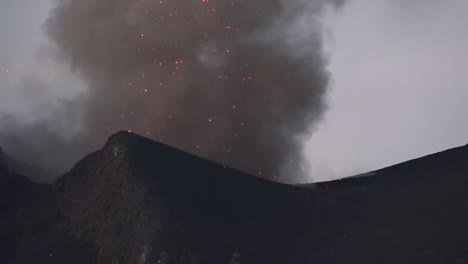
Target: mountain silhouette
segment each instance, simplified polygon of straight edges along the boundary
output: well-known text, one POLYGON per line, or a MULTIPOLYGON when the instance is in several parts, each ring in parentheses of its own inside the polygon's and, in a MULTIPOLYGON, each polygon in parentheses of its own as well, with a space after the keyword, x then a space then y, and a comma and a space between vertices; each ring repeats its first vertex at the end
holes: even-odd
POLYGON ((81 160, 68 172, 51 184, 38 184, 10 170, 4 154, 0 155, 0 263, 172 263, 176 264, 292 263, 298 264, 329 263, 468 263, 468 164, 468 145, 410 161, 366 174, 334 181, 294 186, 267 181, 189 154, 171 147, 131 133, 119 132, 110 137, 102 148, 81 160))

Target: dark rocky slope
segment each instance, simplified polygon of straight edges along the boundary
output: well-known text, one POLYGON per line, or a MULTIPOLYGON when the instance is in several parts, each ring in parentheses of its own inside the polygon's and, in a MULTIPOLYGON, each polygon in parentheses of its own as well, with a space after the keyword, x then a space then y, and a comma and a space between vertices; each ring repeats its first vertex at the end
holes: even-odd
POLYGON ((397 165, 375 172, 373 176, 354 178, 312 185, 292 186, 269 182, 210 162, 136 135, 120 132, 110 138, 103 149, 89 155, 52 185, 35 184, 20 176, 9 173, 6 169, 0 170, 1 196, 0 232, 18 230, 0 238, 0 256, 8 263, 159 263, 308 263, 468 263, 468 191, 468 145, 397 165), (15 218, 17 214, 29 216, 25 227, 15 218))
POLYGON ((25 177, 9 171, 6 166, 10 163, 8 157, 0 150, 0 249, 0 256, 12 256, 19 253, 17 251, 27 245, 28 242, 36 237, 40 237, 49 231, 58 214, 57 206, 55 206, 52 191, 52 186, 32 183, 25 177))
POLYGON ((0 263, 90 263, 82 260, 95 261, 83 250, 89 248, 74 239, 59 209, 53 185, 35 183, 23 176, 10 171, 6 165, 11 164, 11 160, 0 150, 0 263), (53 249, 59 249, 68 255, 55 258, 53 249))

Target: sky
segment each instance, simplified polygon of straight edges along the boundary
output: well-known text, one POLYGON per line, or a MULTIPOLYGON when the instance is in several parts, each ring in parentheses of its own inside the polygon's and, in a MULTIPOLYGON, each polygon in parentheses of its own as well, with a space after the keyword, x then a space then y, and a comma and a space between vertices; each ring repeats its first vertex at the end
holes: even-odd
MULTIPOLYGON (((47 118, 50 114, 48 109, 52 106, 57 105, 65 99, 74 98, 85 91, 83 83, 67 69, 52 59, 53 55, 50 51, 52 45, 44 35, 43 24, 47 17, 52 5, 51 1, 45 0, 2 0, 0 11, 0 65, 0 113, 3 115, 7 114, 15 117, 22 125, 28 125, 39 119, 47 118)), ((1 130, 8 130, 8 127, 0 126, 1 130)))
MULTIPOLYGON (((307 181, 323 181, 358 174, 468 143, 468 107, 466 103, 468 96, 468 35, 464 34, 468 19, 464 12, 468 7, 468 2, 461 0, 412 0, 350 0, 340 11, 327 13, 322 22, 326 28, 325 45, 329 59, 329 69, 332 74, 331 90, 327 96, 328 110, 305 144, 305 159, 310 163, 307 181)), ((2 0, 0 7, 0 114, 7 113, 26 125, 49 113, 40 110, 70 98, 75 98, 85 92, 85 84, 68 70, 52 60, 48 40, 44 37, 42 23, 47 17, 52 5, 48 0, 2 0)), ((58 127, 55 129, 74 129, 69 127, 58 127)), ((0 129, 9 129, 0 125, 0 129)))
POLYGON ((328 47, 331 59, 330 69, 333 74, 334 82, 329 98, 329 110, 323 121, 308 142, 307 155, 312 164, 311 177, 320 180, 365 172, 468 143, 468 103, 468 36, 465 32, 468 19, 464 11, 468 9, 468 1, 459 0, 437 1, 356 0, 351 2, 337 14, 328 18, 331 35, 328 39, 328 47))

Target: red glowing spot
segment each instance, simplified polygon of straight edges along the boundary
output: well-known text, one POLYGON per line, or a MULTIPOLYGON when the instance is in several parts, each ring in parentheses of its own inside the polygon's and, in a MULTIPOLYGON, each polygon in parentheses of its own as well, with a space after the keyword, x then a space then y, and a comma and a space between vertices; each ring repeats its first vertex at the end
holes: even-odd
POLYGON ((260 170, 260 172, 258 172, 258 175, 262 175, 263 174, 260 170))
POLYGON ((140 34, 141 38, 142 37, 146 36, 144 34, 140 34))
POLYGON ((198 145, 195 147, 198 149, 201 147, 198 145))
POLYGON ((244 126, 246 124, 244 123, 240 123, 240 126, 244 126))
POLYGON ((132 131, 130 130, 126 131, 129 133, 132 133, 132 131))
POLYGON ((148 91, 148 89, 144 89, 144 92, 147 93, 148 91))
POLYGON ((226 51, 227 53, 231 53, 229 52, 232 50, 228 49, 226 51))
POLYGON ((235 109, 238 107, 236 105, 232 105, 232 108, 235 109))
POLYGON ((171 115, 170 114, 168 118, 171 119, 174 117, 171 115))
POLYGON ((8 73, 11 71, 8 69, 6 69, 5 72, 8 73))
POLYGON ((161 4, 165 3, 163 1, 159 1, 160 5, 161 4))
POLYGON ((150 132, 147 132, 146 135, 150 135, 150 132))
POLYGON ((53 254, 51 253, 50 252, 49 257, 53 257, 53 254))
POLYGON ((213 121, 211 117, 210 119, 209 117, 208 122, 212 122, 213 121))

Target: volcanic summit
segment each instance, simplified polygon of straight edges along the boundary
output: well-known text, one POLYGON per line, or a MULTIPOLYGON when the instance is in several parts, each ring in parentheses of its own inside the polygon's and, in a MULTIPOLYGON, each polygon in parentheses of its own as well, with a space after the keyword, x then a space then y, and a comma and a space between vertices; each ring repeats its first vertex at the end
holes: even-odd
POLYGON ((68 172, 51 184, 35 183, 12 171, 7 162, 0 162, 0 263, 175 263, 227 263, 360 263, 468 263, 468 192, 468 145, 403 163, 367 174, 336 181, 294 186, 271 182, 209 161, 132 133, 120 132, 110 137, 102 149, 90 154, 80 161, 68 172))

